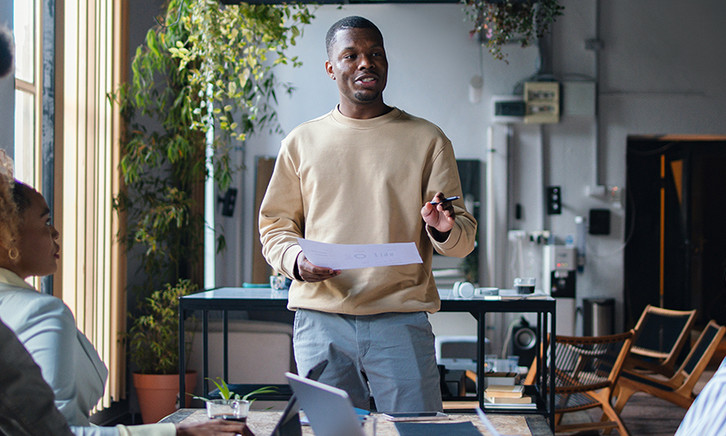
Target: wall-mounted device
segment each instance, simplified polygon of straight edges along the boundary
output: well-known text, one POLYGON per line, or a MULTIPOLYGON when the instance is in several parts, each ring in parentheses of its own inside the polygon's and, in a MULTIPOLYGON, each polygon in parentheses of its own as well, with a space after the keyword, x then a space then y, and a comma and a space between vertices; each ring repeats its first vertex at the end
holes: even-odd
POLYGON ((552 297, 558 297, 575 298, 576 271, 577 263, 576 252, 576 248, 562 245, 548 245, 550 251, 549 256, 549 262, 551 293, 552 297))
POLYGON ((221 215, 228 217, 232 217, 234 213, 235 204, 238 190, 235 188, 229 188, 226 192, 224 196, 218 196, 217 202, 222 204, 221 215))
POLYGON ((589 214, 589 234, 594 235, 610 235, 610 210, 606 209, 590 209, 589 214))
POLYGON ((565 335, 575 335, 576 320, 576 301, 575 297, 576 275, 577 260, 575 247, 563 245, 547 245, 545 264, 549 270, 550 288, 550 292, 551 296, 557 298, 556 312, 557 322, 557 327, 556 334, 565 335))
POLYGON ((523 123, 526 113, 526 104, 522 96, 510 95, 505 95, 503 96, 492 96, 492 106, 493 122, 506 124, 509 123, 523 123))
POLYGON ((559 122, 560 110, 560 86, 558 82, 525 82, 524 91, 524 99, 526 103, 526 114, 524 118, 524 123, 555 123, 559 122))
POLYGON ((596 86, 594 81, 590 80, 577 80, 575 81, 566 81, 562 83, 562 114, 565 116, 585 116, 594 117, 596 114, 596 86))
POLYGON ((549 215, 558 214, 562 214, 561 188, 558 186, 551 186, 547 188, 547 212, 549 215))

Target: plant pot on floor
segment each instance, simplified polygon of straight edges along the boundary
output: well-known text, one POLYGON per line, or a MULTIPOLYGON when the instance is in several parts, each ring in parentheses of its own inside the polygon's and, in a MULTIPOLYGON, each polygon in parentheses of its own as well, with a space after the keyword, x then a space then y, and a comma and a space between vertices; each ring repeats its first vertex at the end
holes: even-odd
MULTIPOLYGON (((145 374, 133 373, 133 381, 136 391, 143 423, 155 423, 177 410, 177 399, 179 392, 179 374, 145 374)), ((196 386, 196 371, 191 371, 186 373, 185 380, 185 386, 189 392, 193 392, 196 386)), ((185 396, 184 407, 189 407, 191 396, 185 396)))

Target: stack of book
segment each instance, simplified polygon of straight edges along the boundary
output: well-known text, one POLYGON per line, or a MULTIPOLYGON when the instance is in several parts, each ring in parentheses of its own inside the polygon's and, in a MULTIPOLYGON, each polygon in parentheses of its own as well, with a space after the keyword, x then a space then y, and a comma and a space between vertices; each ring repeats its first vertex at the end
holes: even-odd
POLYGON ((489 385, 484 392, 485 407, 498 408, 537 408, 531 396, 524 393, 524 386, 520 385, 489 385))

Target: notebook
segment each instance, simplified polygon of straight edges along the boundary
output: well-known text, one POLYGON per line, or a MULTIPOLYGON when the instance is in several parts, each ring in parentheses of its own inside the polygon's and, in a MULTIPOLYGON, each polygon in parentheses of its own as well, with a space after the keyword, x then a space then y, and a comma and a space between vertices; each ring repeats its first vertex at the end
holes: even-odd
MULTIPOLYGON (((396 429, 400 436, 435 436, 439 435, 456 436, 466 436, 481 435, 481 432, 470 422, 442 423, 412 423, 396 422, 396 429)), ((481 408, 477 407, 476 411, 479 417, 491 436, 508 436, 501 433, 496 429, 481 408)))
POLYGON ((300 406, 304 411, 316 436, 364 436, 361 423, 349 397, 345 391, 328 385, 293 374, 289 372, 285 374, 300 406))
MULTIPOLYGON (((281 416, 271 434, 271 436, 301 436, 302 434, 301 426, 299 418, 299 405, 295 394, 293 394, 289 400, 281 416)), ((328 360, 324 360, 315 366, 306 374, 306 378, 313 380, 318 380, 328 363, 328 360)))
POLYGON ((439 436, 443 435, 450 436, 480 436, 483 434, 470 422, 440 423, 425 422, 395 422, 395 426, 399 436, 439 436))

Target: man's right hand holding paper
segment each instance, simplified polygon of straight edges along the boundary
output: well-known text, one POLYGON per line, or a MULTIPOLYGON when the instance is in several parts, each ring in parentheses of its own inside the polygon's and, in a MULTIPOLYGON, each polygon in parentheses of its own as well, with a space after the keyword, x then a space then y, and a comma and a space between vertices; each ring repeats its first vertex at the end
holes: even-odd
POLYGON ((339 275, 342 270, 335 270, 330 268, 317 266, 311 263, 305 256, 303 252, 300 252, 296 260, 295 269, 295 273, 296 279, 308 282, 320 282, 339 275))

